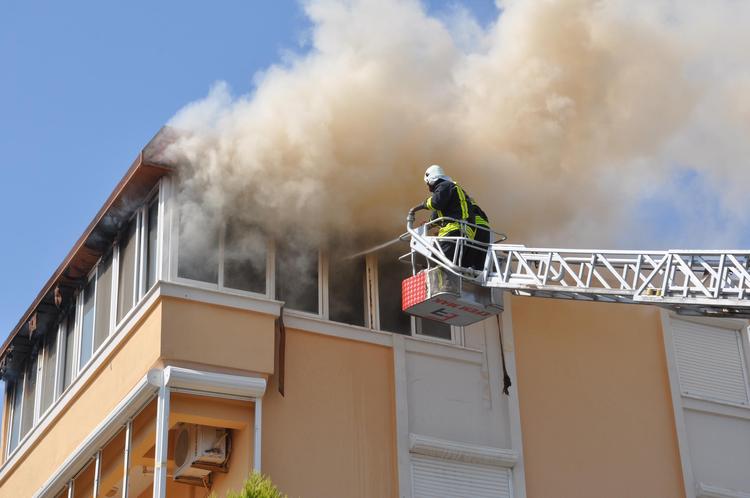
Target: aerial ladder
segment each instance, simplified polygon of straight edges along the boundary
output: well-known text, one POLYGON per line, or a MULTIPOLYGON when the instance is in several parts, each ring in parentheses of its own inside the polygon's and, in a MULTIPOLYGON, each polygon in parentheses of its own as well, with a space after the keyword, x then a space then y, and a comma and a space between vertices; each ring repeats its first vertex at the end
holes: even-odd
POLYGON ((487 230, 487 228, 451 218, 438 218, 415 228, 415 215, 411 211, 407 219, 407 232, 402 238, 409 240, 410 252, 401 258, 412 264, 412 276, 402 282, 402 309, 409 314, 453 325, 467 325, 501 313, 503 309, 503 290, 515 295, 616 303, 657 305, 684 315, 719 317, 750 318, 750 250, 688 250, 642 251, 582 249, 532 248, 521 245, 504 243, 507 236, 491 231, 490 243, 482 243, 467 237, 468 230, 487 230), (446 222, 458 222, 461 228, 459 237, 445 237, 434 235, 435 229, 446 222), (485 254, 483 267, 475 269, 462 264, 469 251, 481 251, 485 254))

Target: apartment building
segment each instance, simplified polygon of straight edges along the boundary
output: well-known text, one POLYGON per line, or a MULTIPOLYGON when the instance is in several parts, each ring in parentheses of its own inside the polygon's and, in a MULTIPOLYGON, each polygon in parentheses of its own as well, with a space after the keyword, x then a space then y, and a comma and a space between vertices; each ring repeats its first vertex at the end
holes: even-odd
POLYGON ((750 414, 747 321, 680 317, 655 307, 554 300, 506 295, 503 315, 466 327, 450 327, 409 317, 401 312, 400 281, 411 272, 388 250, 349 260, 335 247, 309 247, 297 240, 274 241, 257 228, 226 219, 216 230, 207 230, 200 252, 188 249, 181 239, 174 168, 156 161, 159 135, 143 151, 6 340, 0 352, 0 373, 6 382, 0 474, 0 497, 201 497, 238 488, 253 469, 269 475, 288 496, 319 497, 747 497, 750 492, 750 414), (515 384, 503 395, 503 362, 515 384))

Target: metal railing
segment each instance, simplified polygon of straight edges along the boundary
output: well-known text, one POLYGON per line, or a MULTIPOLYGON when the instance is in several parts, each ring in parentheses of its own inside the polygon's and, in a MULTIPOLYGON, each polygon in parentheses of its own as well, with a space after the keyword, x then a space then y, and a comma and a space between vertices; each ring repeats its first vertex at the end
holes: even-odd
POLYGON ((529 248, 522 245, 503 244, 505 235, 490 231, 498 239, 486 245, 466 237, 466 227, 488 230, 483 227, 448 218, 441 218, 415 228, 412 221, 407 220, 407 232, 410 236, 411 260, 416 270, 420 255, 429 265, 438 265, 447 271, 486 287, 502 288, 519 295, 609 302, 654 304, 670 308, 684 314, 716 316, 750 317, 750 250, 714 250, 623 251, 584 249, 529 248), (484 266, 478 270, 461 265, 464 255, 470 249, 486 251, 484 266), (442 237, 431 235, 431 229, 448 221, 459 222, 462 236, 442 237), (446 254, 444 242, 455 243, 453 254, 446 254))

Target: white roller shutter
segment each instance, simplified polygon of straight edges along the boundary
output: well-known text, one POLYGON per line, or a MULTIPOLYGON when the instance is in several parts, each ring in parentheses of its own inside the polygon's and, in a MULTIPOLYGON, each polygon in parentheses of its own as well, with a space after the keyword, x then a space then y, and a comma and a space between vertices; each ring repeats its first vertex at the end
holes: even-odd
POLYGON ((510 478, 511 474, 510 469, 495 466, 476 464, 412 454, 411 458, 412 468, 413 494, 414 498, 512 498, 510 478))
POLYGON ((747 376, 744 360, 741 337, 738 331, 709 326, 683 320, 672 320, 674 342, 681 390, 683 394, 703 397, 723 401, 747 405, 748 401, 747 376))

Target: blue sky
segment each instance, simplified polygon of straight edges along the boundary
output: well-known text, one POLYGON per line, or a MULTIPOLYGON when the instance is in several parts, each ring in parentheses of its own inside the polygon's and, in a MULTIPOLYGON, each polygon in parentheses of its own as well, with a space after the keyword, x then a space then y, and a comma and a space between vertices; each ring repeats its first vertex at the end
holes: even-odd
MULTIPOLYGON (((278 60, 282 50, 298 50, 309 25, 297 1, 257 1, 228 0, 212 2, 190 0, 149 2, 137 0, 122 2, 81 1, 69 2, 8 0, 0 8, 0 206, 1 260, 6 266, 0 285, 0 338, 6 336, 82 232, 145 143, 181 106, 206 94, 213 81, 225 80, 237 94, 249 92, 253 74, 278 60)), ((492 0, 461 1, 485 24, 497 15, 492 0)), ((433 0, 425 2, 432 13, 447 9, 454 2, 433 0)))

